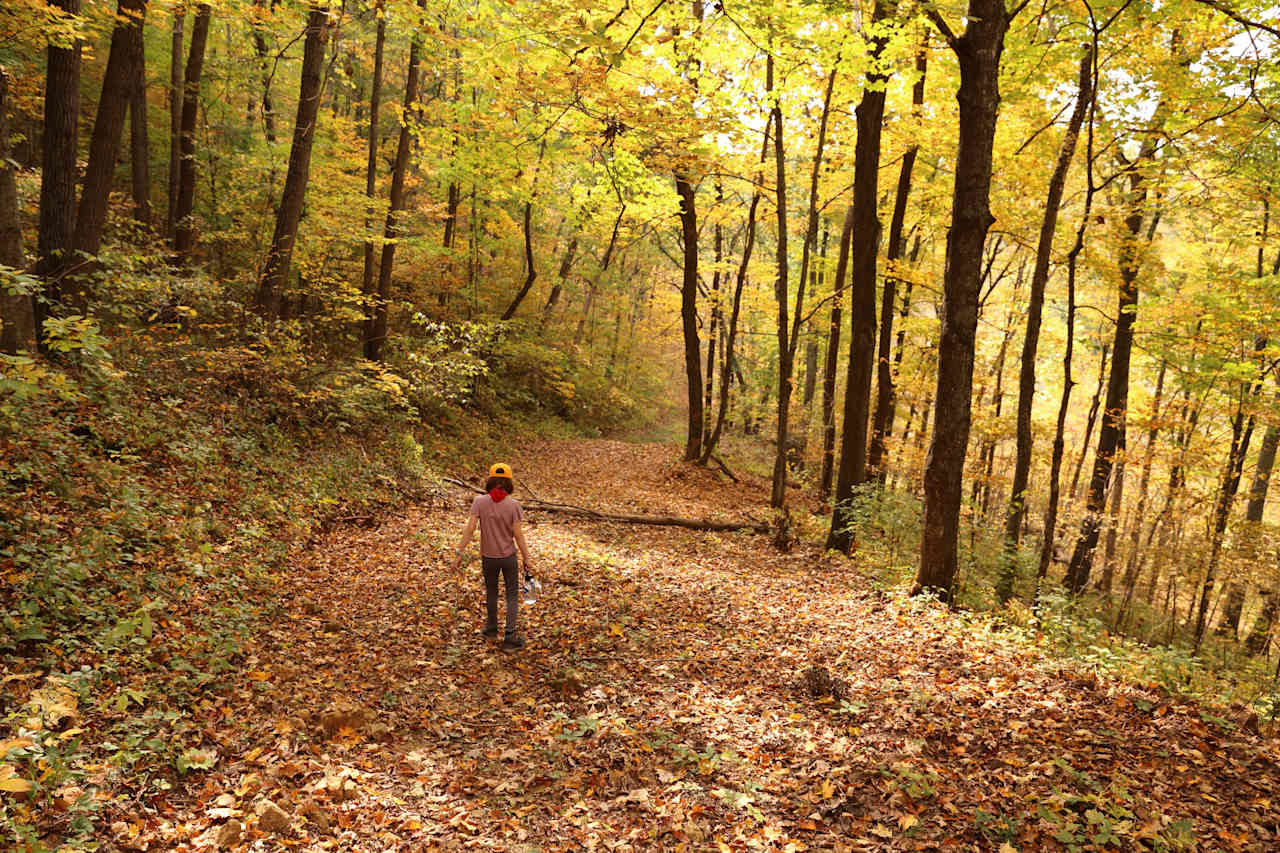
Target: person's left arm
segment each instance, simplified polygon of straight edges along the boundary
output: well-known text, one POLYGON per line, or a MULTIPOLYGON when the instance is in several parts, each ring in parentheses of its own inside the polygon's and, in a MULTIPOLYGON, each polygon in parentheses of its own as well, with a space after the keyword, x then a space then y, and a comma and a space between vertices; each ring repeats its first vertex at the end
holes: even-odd
POLYGON ((522 521, 517 521, 513 523, 513 537, 518 547, 523 559, 525 571, 532 574, 532 563, 529 551, 524 535, 522 521))
POLYGON ((456 570, 460 568, 464 554, 470 543, 474 533, 478 519, 477 515, 471 515, 463 531, 460 543, 457 547, 453 567, 456 570))

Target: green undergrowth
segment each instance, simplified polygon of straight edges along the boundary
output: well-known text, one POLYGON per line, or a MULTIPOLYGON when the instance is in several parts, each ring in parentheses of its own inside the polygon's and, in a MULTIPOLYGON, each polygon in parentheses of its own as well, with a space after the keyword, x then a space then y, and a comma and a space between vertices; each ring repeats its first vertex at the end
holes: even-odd
MULTIPOLYGON (((1280 695, 1274 661, 1244 654, 1237 645, 1213 637, 1195 654, 1187 628, 1141 602, 1132 602, 1121 619, 1118 600, 1093 591, 1077 597, 1069 596, 1055 578, 1036 584, 1036 554, 1026 546, 1016 556, 1014 599, 1001 607, 994 592, 1002 555, 1001 531, 994 525, 977 526, 967 521, 962 525, 955 613, 970 628, 1004 638, 1038 654, 1046 654, 1077 669, 1141 684, 1216 706, 1252 706, 1264 726, 1274 729, 1280 721, 1280 695)), ((918 553, 922 507, 919 499, 911 493, 872 485, 856 493, 853 514, 854 551, 852 555, 860 573, 874 586, 891 595, 904 596, 914 579, 918 553)), ((794 520, 805 538, 815 541, 825 540, 830 517, 797 513, 794 520)))
POLYGON ((117 818, 123 807, 103 792, 124 790, 139 798, 162 797, 187 774, 215 766, 222 756, 205 730, 218 713, 218 693, 238 681, 245 640, 280 606, 272 594, 293 550, 337 523, 373 520, 432 491, 440 473, 480 469, 490 453, 503 453, 517 435, 593 432, 632 412, 633 403, 584 380, 551 355, 525 352, 520 369, 496 351, 491 328, 420 326, 417 339, 401 342, 386 364, 322 355, 300 326, 200 322, 192 309, 163 324, 103 335, 93 320, 56 321, 53 360, 4 356, 0 368, 0 669, 0 847, 39 851, 67 844, 93 849, 94 826, 117 818))

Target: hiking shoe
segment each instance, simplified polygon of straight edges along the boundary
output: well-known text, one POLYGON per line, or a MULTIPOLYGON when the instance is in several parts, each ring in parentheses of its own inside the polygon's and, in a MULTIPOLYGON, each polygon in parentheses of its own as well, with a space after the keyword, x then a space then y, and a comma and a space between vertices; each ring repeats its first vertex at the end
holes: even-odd
POLYGON ((496 639, 498 636, 498 630, 495 626, 491 628, 486 628, 482 631, 482 635, 485 639, 492 640, 496 639))
POLYGON ((507 650, 516 650, 522 648, 525 644, 523 637, 518 634, 507 634, 504 639, 501 645, 502 649, 507 650))

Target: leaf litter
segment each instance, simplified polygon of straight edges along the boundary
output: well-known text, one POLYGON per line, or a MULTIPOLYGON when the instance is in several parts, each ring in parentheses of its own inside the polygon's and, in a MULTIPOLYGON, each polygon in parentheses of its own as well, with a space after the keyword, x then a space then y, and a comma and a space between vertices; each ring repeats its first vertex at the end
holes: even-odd
MULTIPOLYGON (((113 825, 113 841, 124 849, 505 850, 1225 850, 1280 850, 1277 744, 1153 687, 1109 681, 1064 665, 1027 643, 932 605, 876 592, 860 579, 858 562, 802 547, 780 555, 763 535, 621 525, 529 513, 528 535, 545 596, 520 614, 529 645, 510 654, 480 636, 483 590, 475 560, 453 572, 450 559, 470 496, 461 491, 366 529, 333 529, 298 553, 279 581, 280 616, 262 630, 239 685, 203 722, 215 763, 180 792, 113 825)), ((537 497, 624 512, 661 512, 708 518, 767 517, 760 481, 729 487, 713 472, 677 463, 672 447, 601 441, 544 441, 528 446, 516 474, 537 497)))

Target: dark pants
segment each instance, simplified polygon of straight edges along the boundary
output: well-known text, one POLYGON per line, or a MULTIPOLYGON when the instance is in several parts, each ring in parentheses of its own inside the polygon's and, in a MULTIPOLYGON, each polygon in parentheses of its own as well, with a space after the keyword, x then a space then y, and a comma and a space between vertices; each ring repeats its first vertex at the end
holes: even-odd
POLYGON ((506 609, 506 631, 508 635, 517 633, 519 594, 518 563, 517 555, 502 558, 482 557, 482 567, 486 590, 486 613, 485 630, 496 630, 498 622, 497 596, 498 592, 498 576, 501 571, 505 587, 506 609))

